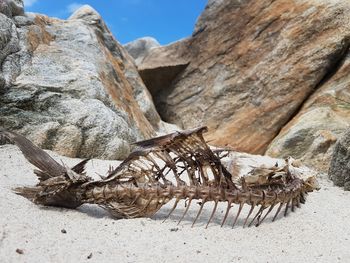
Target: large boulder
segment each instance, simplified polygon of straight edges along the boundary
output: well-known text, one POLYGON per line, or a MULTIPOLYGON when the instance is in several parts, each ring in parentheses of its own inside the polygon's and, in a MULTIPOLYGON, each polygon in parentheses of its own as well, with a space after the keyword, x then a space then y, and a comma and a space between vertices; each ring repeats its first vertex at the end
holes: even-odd
MULTIPOLYGON (((338 0, 313 1, 308 0, 292 1, 278 0, 274 1, 268 0, 256 1, 250 0, 238 1, 223 0, 219 1, 209 1, 205 10, 198 20, 194 33, 181 48, 180 53, 173 56, 178 59, 186 59, 190 64, 170 81, 163 82, 154 99, 159 112, 165 120, 186 128, 208 124, 210 132, 206 137, 212 144, 221 146, 228 145, 240 151, 255 153, 264 153, 270 143, 289 120, 297 114, 300 108, 313 92, 321 87, 324 80, 344 57, 350 43, 349 2, 338 0)), ((161 55, 173 52, 175 44, 154 49, 144 59, 139 67, 141 69, 157 60, 157 55, 163 67, 172 62, 161 55)), ((152 66, 148 66, 148 75, 152 74, 152 66)), ((156 64, 153 68, 155 72, 160 67, 156 64)))
POLYGON ((271 156, 278 157, 283 157, 292 156, 296 158, 302 159, 304 163, 311 165, 324 172, 328 171, 330 162, 336 141, 348 127, 350 123, 350 51, 343 59, 339 61, 339 65, 333 69, 335 71, 325 79, 319 89, 306 101, 301 109, 295 117, 284 127, 276 138, 271 143, 266 153, 271 156))
POLYGON ((1 27, 6 29, 0 31, 3 35, 0 39, 1 46, 8 47, 6 53, 2 52, 2 79, 0 89, 0 126, 20 133, 27 136, 35 143, 44 148, 53 150, 68 156, 111 158, 125 158, 130 150, 130 143, 153 136, 160 123, 160 118, 154 107, 151 96, 145 87, 131 58, 121 45, 116 41, 97 12, 89 6, 83 6, 72 15, 67 21, 50 18, 41 15, 27 14, 19 19, 2 17, 1 27))
POLYGON ((336 186, 344 186, 344 189, 350 191, 350 130, 349 128, 337 143, 336 143, 329 170, 329 176, 336 186))

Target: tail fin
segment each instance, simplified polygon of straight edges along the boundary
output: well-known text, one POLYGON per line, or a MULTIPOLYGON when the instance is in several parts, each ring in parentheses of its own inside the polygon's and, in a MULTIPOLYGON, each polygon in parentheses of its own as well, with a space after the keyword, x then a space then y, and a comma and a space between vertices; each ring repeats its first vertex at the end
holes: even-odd
MULTIPOLYGON (((48 154, 23 136, 16 133, 4 130, 0 130, 0 137, 3 137, 7 139, 12 143, 19 147, 25 157, 28 161, 39 169, 49 177, 55 177, 64 175, 66 171, 65 167, 64 167, 57 162, 48 154)), ((48 178, 43 178, 46 179, 48 178)))
POLYGON ((39 183, 34 187, 19 187, 14 189, 15 193, 19 194, 36 203, 45 205, 58 206, 70 208, 76 208, 82 204, 80 199, 79 190, 82 184, 91 180, 90 178, 85 175, 85 165, 89 159, 83 160, 72 168, 71 169, 58 163, 47 153, 35 145, 23 136, 16 133, 0 129, 0 140, 4 139, 4 138, 18 146, 27 160, 39 169, 33 171, 39 177, 39 183))

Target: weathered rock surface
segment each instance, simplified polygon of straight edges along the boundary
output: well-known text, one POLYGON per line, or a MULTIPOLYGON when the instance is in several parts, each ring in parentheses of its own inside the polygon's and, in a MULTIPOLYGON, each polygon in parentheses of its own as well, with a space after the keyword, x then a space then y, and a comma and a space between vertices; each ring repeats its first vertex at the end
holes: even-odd
MULTIPOLYGON (((165 120, 187 128, 208 124, 210 132, 206 138, 214 145, 229 145, 240 151, 255 153, 264 153, 270 143, 288 121, 296 115, 302 105, 315 90, 319 88, 325 78, 342 59, 349 46, 350 28, 349 18, 350 4, 346 1, 336 0, 314 1, 304 0, 299 1, 269 0, 255 1, 251 0, 239 1, 221 0, 223 1, 209 1, 204 13, 199 17, 193 36, 186 41, 186 45, 173 57, 186 59, 190 64, 172 80, 170 85, 158 89, 154 99, 161 115, 165 120)), ((172 60, 163 58, 174 49, 174 45, 152 49, 140 66, 140 71, 148 65, 152 65, 158 59, 160 65, 165 66, 172 60)), ((337 128, 324 128, 336 134, 337 128)), ((148 68, 158 69, 156 65, 148 68)), ((340 130, 342 125, 337 124, 340 130)), ((323 108, 323 114, 327 114, 323 108)))
POLYGON ((152 48, 160 46, 159 42, 154 38, 150 37, 143 37, 130 42, 124 45, 124 47, 134 59, 137 66, 149 52, 152 48))
POLYGON ((348 52, 344 59, 340 61, 339 67, 334 68, 334 74, 328 77, 321 86, 304 104, 299 112, 281 131, 268 148, 266 154, 277 157, 284 157, 291 156, 302 159, 304 163, 311 165, 327 173, 336 141, 349 126, 350 122, 350 52, 348 52))
POLYGON ((49 18, 45 16, 29 14, 20 18, 9 19, 1 14, 1 36, 0 41, 2 49, 2 87, 0 87, 0 126, 19 132, 27 136, 35 143, 44 148, 53 150, 68 156, 111 158, 124 158, 130 151, 130 142, 153 136, 160 121, 159 116, 155 109, 150 95, 140 78, 132 59, 120 44, 115 40, 98 13, 89 6, 84 6, 78 10, 66 21, 49 18))
POLYGON ((334 152, 332 158, 329 170, 329 176, 336 186, 344 186, 344 189, 350 191, 350 128, 344 134, 338 141, 335 146, 334 152))

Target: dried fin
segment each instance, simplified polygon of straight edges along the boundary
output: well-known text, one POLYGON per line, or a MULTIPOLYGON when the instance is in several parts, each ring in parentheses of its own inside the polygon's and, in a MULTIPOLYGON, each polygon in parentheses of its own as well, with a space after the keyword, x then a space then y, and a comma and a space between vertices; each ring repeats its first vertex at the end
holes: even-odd
POLYGON ((229 212, 232 207, 231 204, 232 204, 232 200, 231 200, 229 201, 228 202, 226 212, 224 216, 223 220, 221 224, 221 226, 222 228, 228 216, 229 212))
POLYGON ((51 156, 41 149, 33 144, 32 142, 25 138, 25 137, 14 132, 6 131, 0 131, 0 135, 6 138, 17 146, 21 151, 27 160, 32 164, 38 168, 43 172, 51 177, 56 177, 65 174, 66 170, 64 167, 54 160, 51 156))
POLYGON ((182 216, 177 225, 179 225, 184 218, 188 211, 192 201, 192 198, 189 198, 189 201, 185 210, 182 216))
POLYGON ((232 228, 234 227, 240 214, 243 207, 244 203, 240 203, 238 211, 233 223, 232 228))
POLYGON ((274 222, 278 215, 284 203, 285 202, 280 202, 280 204, 272 220, 272 222, 274 222))
POLYGON ((18 187, 13 189, 13 191, 17 194, 22 196, 28 199, 33 202, 35 201, 35 198, 37 194, 41 191, 41 187, 18 187))
POLYGON ((284 216, 287 216, 288 212, 288 209, 290 205, 291 201, 291 200, 290 198, 287 202, 285 207, 284 216))
POLYGON ((296 205, 299 209, 300 207, 300 196, 296 197, 296 205))
POLYGON ((248 214, 244 222, 243 227, 244 228, 245 227, 247 222, 255 207, 255 203, 254 202, 251 206, 251 209, 250 209, 248 214))
POLYGON ((209 228, 208 227, 216 211, 218 203, 218 200, 216 200, 215 203, 213 210, 209 219, 205 228, 209 228))
POLYGON ((304 204, 306 200, 305 195, 304 193, 300 193, 300 203, 304 204))
POLYGON ((163 223, 167 220, 176 208, 178 203, 180 199, 179 197, 177 198, 176 199, 172 208, 166 217, 162 222, 163 223))
POLYGON ((292 204, 291 211, 294 212, 295 212, 296 201, 294 197, 291 202, 292 204))
POLYGON ((275 203, 271 205, 269 209, 261 220, 260 222, 258 219, 258 222, 256 226, 259 226, 261 223, 262 225, 262 223, 270 212, 272 211, 276 204, 277 203, 275 203))
MULTIPOLYGON (((5 131, 0 131, 0 136, 6 138, 17 145, 27 160, 40 170, 35 170, 35 174, 39 177, 39 182, 36 187, 28 187, 16 188, 15 192, 38 204, 62 207, 71 208, 76 208, 82 204, 82 193, 78 190, 80 185, 90 180, 90 179, 82 174, 78 174, 71 169, 62 165, 57 162, 48 154, 23 136, 13 132, 5 131)), ((84 166, 84 161, 76 166, 76 170, 81 170, 84 166)))
POLYGON ((256 219, 256 218, 260 217, 263 212, 265 208, 262 204, 260 208, 254 217, 251 221, 248 226, 249 227, 253 224, 256 219))
POLYGON ((202 201, 201 205, 196 217, 195 218, 193 222, 191 227, 193 227, 199 217, 201 213, 205 203, 206 203, 206 199, 205 197, 202 201))
POLYGON ((86 158, 88 159, 85 159, 77 164, 73 167, 72 166, 71 170, 78 174, 81 174, 85 172, 85 167, 88 161, 90 161, 90 158, 86 158))

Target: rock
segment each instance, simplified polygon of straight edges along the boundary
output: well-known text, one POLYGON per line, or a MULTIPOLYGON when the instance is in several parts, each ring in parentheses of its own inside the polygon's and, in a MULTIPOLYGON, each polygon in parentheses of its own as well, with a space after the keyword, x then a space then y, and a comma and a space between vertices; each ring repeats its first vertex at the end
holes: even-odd
POLYGON ((324 80, 320 88, 306 101, 301 109, 295 117, 284 127, 276 138, 271 143, 266 153, 271 156, 278 157, 284 157, 291 156, 302 159, 305 164, 311 165, 324 172, 328 171, 335 143, 337 140, 348 127, 350 120, 350 77, 348 73, 350 69, 350 51, 343 59, 339 61, 339 67, 335 67, 334 73, 324 80))
POLYGON ((24 10, 23 1, 21 0, 0 0, 0 13, 1 13, 11 18, 11 17, 20 16, 24 15, 24 10))
POLYGON ((9 6, 10 6, 11 12, 13 17, 17 16, 21 16, 24 15, 24 5, 22 0, 6 0, 9 6))
POLYGON ((120 65, 121 73, 125 75, 126 80, 131 84, 127 85, 130 86, 132 90, 133 95, 137 102, 141 110, 144 114, 148 121, 157 129, 161 121, 153 103, 152 97, 145 86, 140 77, 131 57, 129 55, 127 51, 116 41, 111 33, 106 26, 99 14, 93 9, 90 6, 86 5, 77 10, 69 19, 71 20, 78 19, 84 19, 88 23, 96 23, 100 29, 97 33, 103 36, 103 41, 104 45, 108 48, 112 56, 117 57, 117 59, 107 56, 112 62, 120 64, 120 59, 124 60, 123 61, 124 65, 120 65))
POLYGON ((23 16, 19 16, 13 17, 13 20, 17 27, 22 27, 35 24, 34 21, 36 16, 31 13, 27 13, 23 16))
POLYGON ((14 19, 18 26, 16 30, 12 20, 0 17, 5 22, 0 25, 8 30, 1 30, 7 34, 1 38, 0 43, 4 46, 13 41, 19 48, 5 54, 2 69, 4 86, 0 91, 0 126, 21 133, 43 148, 53 150, 67 156, 76 157, 95 157, 113 159, 125 158, 130 151, 130 143, 154 136, 158 127, 163 125, 153 104, 151 96, 145 87, 131 58, 121 45, 115 40, 98 13, 89 6, 83 6, 66 21, 50 18, 40 15, 28 14, 25 19, 14 19))
POLYGON ((344 189, 350 191, 350 130, 348 129, 337 143, 336 143, 329 170, 329 176, 336 186, 344 186, 344 189))
POLYGON ((19 51, 19 46, 17 34, 16 27, 14 23, 11 19, 4 15, 0 13, 0 65, 2 64, 5 58, 11 54, 16 52, 19 51))
MULTIPOLYGON (((187 67, 190 62, 187 55, 188 49, 188 43, 189 39, 185 39, 166 46, 158 47, 154 48, 148 52, 142 62, 138 64, 139 73, 143 81, 150 92, 155 101, 160 102, 159 94, 162 94, 162 92, 166 92, 166 88, 169 87, 176 77, 187 67)), ((157 104, 158 109, 161 115, 162 105, 157 104)))
POLYGON ((133 58, 134 58, 136 65, 138 65, 148 53, 152 48, 160 46, 159 42, 154 38, 150 37, 143 37, 130 42, 124 45, 124 47, 133 58))
POLYGON ((14 22, 11 18, 11 10, 7 2, 3 1, 0 1, 0 59, 0 96, 2 93, 2 91, 6 85, 6 77, 3 72, 3 71, 6 66, 4 62, 5 59, 20 50, 20 45, 18 36, 16 26, 14 22))
MULTIPOLYGON (((206 139, 219 146, 229 145, 237 150, 253 153, 264 153, 270 143, 288 121, 296 115, 302 105, 314 91, 320 88, 323 79, 328 75, 342 58, 349 46, 350 28, 349 19, 350 3, 339 0, 311 1, 305 0, 299 1, 269 0, 255 1, 251 0, 239 1, 220 0, 222 1, 210 1, 204 12, 198 20, 194 33, 187 41, 180 54, 174 57, 185 57, 190 64, 168 85, 163 87, 154 99, 161 116, 167 121, 188 129, 200 125, 208 125, 210 131, 206 139)), ((150 64, 149 57, 154 61, 159 49, 165 53, 174 46, 153 48, 141 64, 150 64)))

